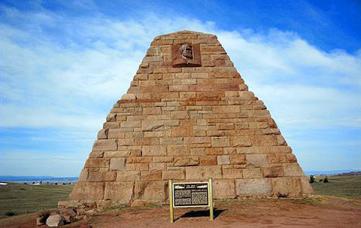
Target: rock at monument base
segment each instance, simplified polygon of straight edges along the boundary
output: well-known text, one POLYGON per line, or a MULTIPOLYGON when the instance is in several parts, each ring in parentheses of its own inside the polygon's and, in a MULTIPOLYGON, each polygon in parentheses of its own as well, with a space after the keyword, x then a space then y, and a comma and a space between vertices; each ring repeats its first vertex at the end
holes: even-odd
POLYGON ((56 214, 52 215, 51 215, 47 218, 46 223, 46 225, 49 227, 57 227, 65 224, 65 220, 64 220, 63 216, 56 214))

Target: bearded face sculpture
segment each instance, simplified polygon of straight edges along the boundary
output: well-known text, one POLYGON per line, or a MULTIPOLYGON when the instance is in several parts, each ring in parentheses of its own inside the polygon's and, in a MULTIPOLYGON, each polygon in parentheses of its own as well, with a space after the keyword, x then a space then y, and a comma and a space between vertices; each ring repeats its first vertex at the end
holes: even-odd
POLYGON ((188 44, 184 44, 180 46, 179 50, 183 59, 185 59, 187 61, 191 60, 192 58, 193 60, 193 55, 192 46, 188 44))
POLYGON ((172 46, 172 66, 175 67, 194 67, 201 66, 200 51, 200 44, 196 44, 185 43, 181 44, 176 44, 172 46))

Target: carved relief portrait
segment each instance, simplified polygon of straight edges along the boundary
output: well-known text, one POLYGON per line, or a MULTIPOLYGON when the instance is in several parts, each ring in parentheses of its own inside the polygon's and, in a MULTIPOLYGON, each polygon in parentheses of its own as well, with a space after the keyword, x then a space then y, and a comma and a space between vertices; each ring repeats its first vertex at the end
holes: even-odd
POLYGON ((184 43, 182 44, 176 44, 172 46, 172 66, 175 67, 190 67, 201 66, 200 52, 200 48, 199 44, 195 44, 193 45, 189 43, 184 43))

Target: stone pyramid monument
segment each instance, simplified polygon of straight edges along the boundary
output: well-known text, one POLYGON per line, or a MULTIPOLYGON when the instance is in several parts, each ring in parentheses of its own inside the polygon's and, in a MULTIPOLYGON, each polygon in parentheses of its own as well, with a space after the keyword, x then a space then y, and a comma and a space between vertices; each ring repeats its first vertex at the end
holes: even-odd
POLYGON ((313 192, 291 149, 286 142, 264 104, 249 90, 215 35, 186 31, 157 36, 152 42, 127 92, 114 106, 107 117, 81 173, 79 179, 69 198, 76 201, 91 201, 101 204, 106 202, 114 204, 130 204, 141 201, 156 203, 164 203, 168 200, 167 186, 169 178, 175 181, 200 181, 213 178, 214 198, 261 197, 271 196, 278 197, 298 197, 313 192))

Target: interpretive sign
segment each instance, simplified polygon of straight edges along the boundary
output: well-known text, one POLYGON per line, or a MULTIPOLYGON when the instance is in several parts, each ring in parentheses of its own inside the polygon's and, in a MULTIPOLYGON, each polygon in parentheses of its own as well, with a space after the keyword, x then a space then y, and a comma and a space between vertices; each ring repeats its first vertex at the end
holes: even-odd
POLYGON ((208 196, 208 182, 200 182, 198 183, 173 183, 173 207, 206 207, 209 205, 208 196))
POLYGON ((210 213, 210 220, 213 221, 213 217, 212 182, 212 178, 207 182, 191 182, 173 183, 169 179, 169 194, 170 216, 170 222, 173 223, 174 219, 174 208, 195 207, 209 207, 210 213))

